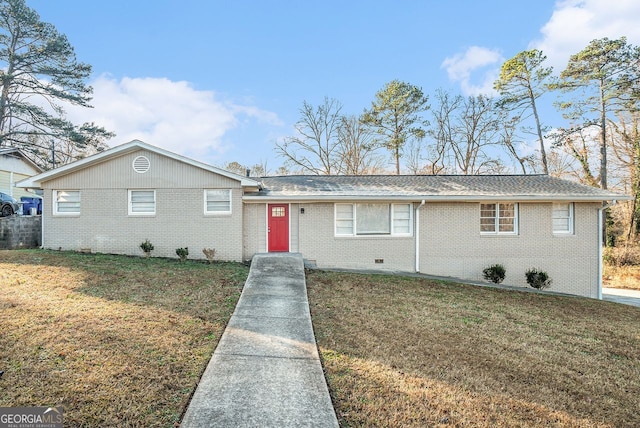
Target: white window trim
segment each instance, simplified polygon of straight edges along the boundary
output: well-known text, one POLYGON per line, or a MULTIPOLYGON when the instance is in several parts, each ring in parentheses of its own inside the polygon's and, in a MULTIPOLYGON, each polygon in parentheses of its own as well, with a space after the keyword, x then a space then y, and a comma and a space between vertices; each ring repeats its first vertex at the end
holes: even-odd
MULTIPOLYGON (((568 216, 569 224, 569 230, 557 231, 553 229, 553 221, 556 217, 553 216, 553 205, 558 205, 561 203, 553 203, 552 206, 552 231, 554 235, 560 235, 564 236, 573 235, 575 230, 574 225, 574 203, 566 203, 569 207, 569 218, 568 216)), ((562 217, 563 219, 566 217, 562 217)))
POLYGON ((514 202, 508 202, 505 201, 501 202, 481 202, 478 206, 479 218, 483 218, 481 216, 482 204, 489 204, 496 205, 495 231, 484 231, 480 230, 480 235, 493 236, 517 236, 519 233, 519 204, 514 202), (499 231, 499 204, 514 204, 514 231, 504 232, 499 231))
MULTIPOLYGON (((413 203, 409 202, 405 203, 390 203, 380 202, 381 205, 389 205, 390 209, 390 217, 389 221, 390 233, 372 234, 357 234, 357 207, 358 203, 334 203, 334 236, 339 237, 375 238, 402 237, 412 237, 414 228, 413 224, 414 222, 413 203), (339 234, 337 224, 337 207, 340 205, 351 205, 353 214, 352 222, 353 222, 352 232, 349 234, 339 234), (400 233, 394 232, 394 218, 395 210, 392 208, 397 205, 409 205, 409 233, 400 233)), ((377 204, 379 202, 372 202, 377 204)))
POLYGON ((227 216, 232 214, 233 200, 233 193, 231 189, 217 189, 212 188, 208 189, 203 189, 203 206, 204 214, 208 216, 227 216), (229 211, 207 211, 207 191, 214 190, 221 191, 223 190, 228 192, 229 198, 229 211))
POLYGON ((82 208, 82 199, 80 190, 53 190, 52 197, 52 206, 53 212, 51 213, 55 216, 80 216, 82 208), (62 212, 58 211, 58 192, 78 192, 80 203, 80 211, 76 212, 62 212))
POLYGON ((128 215, 137 217, 142 216, 155 216, 157 211, 157 198, 155 189, 128 189, 128 215), (154 199, 154 212, 132 212, 132 193, 137 191, 152 191, 154 199))

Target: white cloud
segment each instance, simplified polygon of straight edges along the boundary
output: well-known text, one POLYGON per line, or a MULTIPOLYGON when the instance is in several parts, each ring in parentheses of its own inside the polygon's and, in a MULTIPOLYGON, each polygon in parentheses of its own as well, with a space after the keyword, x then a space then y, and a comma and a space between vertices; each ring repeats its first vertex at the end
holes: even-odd
POLYGON ((494 94, 493 83, 497 78, 499 74, 499 67, 503 60, 504 60, 499 51, 477 46, 471 46, 463 53, 457 54, 444 60, 441 67, 447 70, 449 79, 455 82, 460 83, 463 94, 468 95, 490 95, 494 94))
POLYGON ((542 38, 532 42, 529 47, 543 51, 548 58, 548 63, 559 71, 564 69, 570 56, 584 49, 592 40, 607 37, 611 39, 616 39, 622 36, 626 36, 629 43, 636 45, 640 44, 640 2, 636 0, 558 0, 550 19, 541 29, 542 38))
POLYGON ((94 89, 92 104, 94 109, 68 108, 68 116, 74 123, 93 122, 117 134, 110 144, 115 145, 137 139, 185 155, 200 159, 217 156, 229 148, 222 144, 224 135, 245 121, 253 121, 274 125, 280 125, 280 121, 275 113, 262 110, 254 106, 240 105, 220 99, 214 92, 197 90, 185 81, 174 81, 164 78, 134 78, 124 77, 120 81, 107 75, 102 75, 91 83, 94 89))

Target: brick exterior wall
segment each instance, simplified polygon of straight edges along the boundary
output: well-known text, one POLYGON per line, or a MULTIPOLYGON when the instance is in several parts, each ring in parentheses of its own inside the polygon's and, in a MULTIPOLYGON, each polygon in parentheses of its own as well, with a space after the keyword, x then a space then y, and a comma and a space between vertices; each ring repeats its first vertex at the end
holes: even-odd
POLYGON ((519 203, 519 233, 515 236, 480 235, 479 203, 427 203, 420 211, 420 271, 424 273, 482 281, 482 270, 489 265, 497 263, 503 264, 507 270, 504 284, 527 287, 524 272, 531 267, 546 271, 553 280, 550 290, 597 298, 598 274, 597 210, 600 205, 591 203, 576 203, 574 207, 575 231, 571 236, 554 235, 552 231, 552 203, 519 203))
POLYGON ((77 216, 53 216, 52 211, 52 190, 46 189, 44 203, 45 229, 44 248, 68 250, 88 250, 92 252, 135 255, 144 255, 139 246, 145 239, 149 239, 155 248, 151 256, 160 257, 176 257, 175 249, 181 247, 189 247, 189 258, 204 259, 203 248, 215 248, 217 260, 242 261, 242 198, 240 189, 234 189, 232 193, 232 215, 213 216, 204 214, 203 189, 156 189, 156 216, 128 216, 128 189, 89 189, 81 190, 81 214, 77 216))
MULTIPOLYGON (((547 271, 553 280, 551 290, 590 297, 597 297, 598 273, 597 211, 600 205, 596 203, 575 203, 574 208, 575 233, 567 236, 552 234, 552 203, 519 203, 519 234, 514 236, 489 236, 480 234, 479 203, 427 203, 420 210, 420 251, 419 270, 423 273, 483 282, 482 270, 491 264, 502 263, 508 272, 504 284, 527 287, 524 272, 531 267, 547 271)), ((415 223, 413 237, 334 237, 334 203, 301 203, 291 205, 291 252, 301 252, 306 260, 314 262, 318 268, 340 268, 384 270, 406 272, 415 272, 415 223), (383 259, 383 263, 375 263, 376 259, 383 259), (306 213, 300 214, 300 208, 304 208, 306 213)), ((250 259, 255 253, 266 251, 266 204, 245 204, 244 259, 250 259)))
POLYGON ((41 246, 42 220, 40 216, 12 216, 10 217, 4 217, 0 218, 0 249, 38 248, 41 246))
POLYGON ((205 259, 202 248, 212 248, 216 250, 216 260, 241 261, 243 254, 243 213, 242 190, 239 182, 153 153, 136 152, 55 180, 43 183, 43 193, 44 248, 144 256, 139 246, 145 239, 149 239, 155 247, 151 257, 176 257, 175 248, 188 247, 190 259, 205 259), (232 215, 204 215, 204 189, 230 188, 232 192, 232 215), (128 214, 128 189, 147 189, 156 191, 156 214, 152 216, 132 216, 128 214), (81 190, 81 213, 77 216, 53 215, 53 190, 81 190), (133 171, 131 165, 133 158, 142 153, 150 158, 152 167, 148 174, 138 174, 133 171))

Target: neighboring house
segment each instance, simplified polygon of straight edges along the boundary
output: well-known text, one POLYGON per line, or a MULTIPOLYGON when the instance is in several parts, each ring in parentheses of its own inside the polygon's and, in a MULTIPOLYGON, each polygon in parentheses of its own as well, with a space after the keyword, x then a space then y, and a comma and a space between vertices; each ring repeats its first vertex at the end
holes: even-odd
POLYGON ((0 148, 0 191, 14 197, 19 201, 22 196, 34 196, 34 194, 23 189, 15 187, 15 183, 42 172, 42 169, 32 161, 20 150, 16 148, 0 148))
POLYGON ((148 238, 155 246, 152 256, 175 257, 175 248, 189 247, 190 258, 203 258, 202 248, 215 248, 218 260, 249 260, 258 252, 297 252, 318 268, 344 268, 415 272, 480 281, 484 267, 501 262, 507 269, 506 284, 525 286, 524 271, 533 267, 547 271, 553 280, 552 290, 591 297, 601 297, 599 227, 603 203, 629 198, 625 196, 543 175, 515 176, 290 176, 255 179, 240 176, 137 141, 133 141, 23 181, 18 186, 44 189, 43 248, 141 255, 140 243, 148 238))

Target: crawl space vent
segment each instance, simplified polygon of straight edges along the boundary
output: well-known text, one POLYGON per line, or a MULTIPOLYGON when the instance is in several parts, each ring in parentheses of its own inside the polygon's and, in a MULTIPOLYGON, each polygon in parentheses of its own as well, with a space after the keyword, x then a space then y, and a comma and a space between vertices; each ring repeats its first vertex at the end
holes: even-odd
POLYGON ((139 156, 134 159, 133 163, 133 167, 134 171, 141 174, 146 172, 149 170, 150 166, 150 162, 148 158, 144 156, 139 156))

